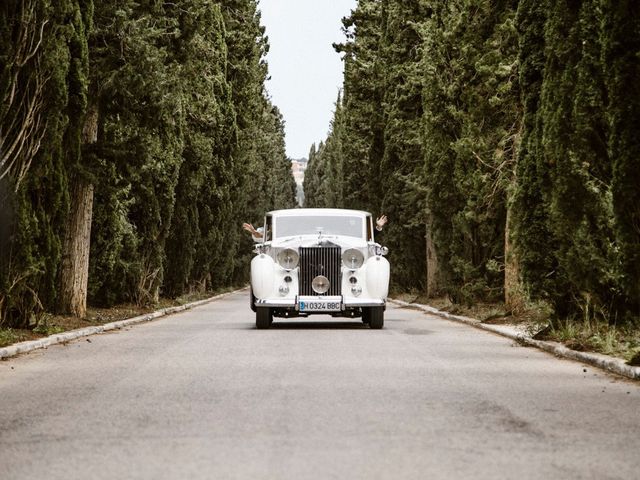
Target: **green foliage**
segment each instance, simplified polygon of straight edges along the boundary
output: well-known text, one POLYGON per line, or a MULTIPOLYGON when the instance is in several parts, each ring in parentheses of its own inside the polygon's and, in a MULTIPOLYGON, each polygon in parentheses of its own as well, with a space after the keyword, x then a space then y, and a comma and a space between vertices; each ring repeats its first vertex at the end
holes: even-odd
POLYGON ((424 190, 419 187, 419 178, 424 156, 420 133, 423 114, 421 66, 419 51, 422 43, 417 25, 431 13, 420 0, 387 2, 382 8, 382 35, 380 41, 380 54, 384 67, 382 75, 383 94, 384 150, 380 161, 378 195, 381 199, 380 210, 388 216, 390 221, 384 234, 384 241, 390 251, 389 259, 393 267, 392 280, 397 288, 424 290, 426 282, 426 249, 425 245, 426 221, 424 206, 424 190))
POLYGON ((334 46, 337 51, 344 53, 345 70, 344 97, 338 99, 329 135, 317 148, 312 148, 305 178, 305 205, 313 207, 356 208, 387 214, 391 220, 382 238, 391 250, 392 278, 395 285, 404 288, 422 287, 425 269, 424 220, 417 204, 423 192, 416 186, 422 159, 419 125, 422 113, 421 88, 417 50, 420 40, 414 22, 405 22, 406 17, 419 21, 426 13, 418 2, 391 2, 388 6, 374 1, 361 1, 350 17, 343 20, 347 43, 334 46))
MULTIPOLYGON (((319 193, 319 189, 322 182, 321 166, 322 158, 318 153, 318 149, 314 143, 310 149, 308 156, 308 161, 303 184, 303 188, 305 193, 304 200, 304 207, 311 208, 319 208, 319 202, 324 201, 324 197, 319 193)), ((320 149, 323 146, 321 142, 320 149)))
POLYGON ((379 212, 381 205, 380 160, 384 152, 384 133, 383 112, 380 108, 384 92, 383 77, 383 67, 379 53, 382 31, 382 6, 380 2, 368 0, 362 0, 349 17, 343 19, 343 30, 347 39, 346 43, 334 46, 338 52, 344 53, 344 82, 341 111, 336 107, 333 131, 338 125, 342 168, 341 186, 343 202, 345 207, 379 212))
POLYGON ((107 206, 97 202, 95 220, 105 219, 106 225, 93 222, 93 243, 96 247, 116 239, 119 243, 106 250, 92 249, 90 291, 97 295, 91 299, 99 303, 130 300, 145 304, 157 300, 164 276, 164 248, 173 216, 179 168, 182 162, 184 110, 180 93, 180 69, 172 54, 171 48, 179 35, 178 19, 172 16, 171 6, 166 8, 155 3, 108 1, 96 5, 93 34, 90 45, 93 52, 91 70, 92 99, 99 111, 99 142, 85 153, 85 166, 96 179, 96 198, 108 197, 115 209, 100 211, 107 206), (126 237, 129 249, 122 248, 122 242, 126 237), (117 268, 125 267, 125 271, 113 271, 117 268), (98 269, 102 275, 93 274, 98 269), (115 252, 118 262, 113 261, 115 252))
POLYGON ((546 24, 545 43, 555 47, 546 49, 546 62, 542 88, 540 113, 543 117, 542 143, 545 161, 550 171, 549 189, 545 199, 548 210, 548 227, 554 240, 557 269, 553 277, 553 289, 548 292, 560 315, 570 314, 571 304, 579 304, 582 296, 596 296, 599 304, 605 300, 612 288, 610 248, 612 244, 610 223, 612 205, 610 193, 611 172, 606 145, 606 128, 604 112, 604 93, 598 36, 597 1, 584 1, 581 6, 557 1, 550 13, 546 24))
POLYGON ((345 54, 344 100, 337 105, 331 131, 327 140, 311 153, 305 180, 305 197, 307 206, 341 206, 366 209, 387 214, 390 219, 382 238, 390 248, 393 286, 404 289, 424 289, 426 281, 425 233, 430 227, 440 260, 440 286, 459 300, 498 297, 502 289, 502 269, 492 265, 504 265, 504 233, 507 189, 512 177, 519 122, 516 76, 517 35, 514 22, 515 10, 511 3, 471 2, 386 2, 361 1, 351 16, 343 21, 348 42, 335 48, 345 54))
POLYGON ((123 301, 153 303, 161 293, 177 295, 190 291, 221 287, 246 280, 251 242, 240 229, 241 221, 254 220, 268 209, 290 207, 295 203, 295 186, 284 148, 283 120, 264 92, 267 67, 263 59, 268 47, 257 9, 257 0, 189 0, 181 3, 129 0, 107 0, 103 2, 30 0, 4 3, 0 17, 2 71, 0 78, 0 124, 4 127, 23 112, 7 101, 7 92, 18 91, 18 98, 42 102, 41 117, 47 120, 29 138, 42 145, 34 155, 18 157, 1 184, 3 226, 0 237, 0 322, 20 326, 35 325, 33 314, 54 308, 61 258, 61 234, 69 206, 69 184, 79 175, 95 186, 89 277, 89 298, 93 304, 108 305, 123 301), (14 42, 21 28, 37 36, 43 24, 42 46, 28 62, 20 66, 20 52, 14 42), (98 142, 82 145, 85 118, 98 112, 98 142), (47 79, 47 96, 37 96, 36 79, 47 79))
POLYGON ((640 319, 640 187, 640 136, 638 131, 640 123, 640 40, 640 13, 634 1, 603 1, 603 18, 602 47, 605 81, 608 99, 606 113, 609 128, 608 151, 612 169, 611 190, 616 251, 615 259, 619 278, 616 284, 620 291, 621 299, 618 303, 618 309, 622 315, 635 316, 636 320, 640 319))
POLYGON ((227 32, 228 61, 227 68, 227 78, 231 85, 232 97, 236 114, 237 136, 225 140, 230 143, 234 142, 232 156, 232 169, 229 173, 235 182, 228 226, 224 231, 227 240, 212 246, 217 255, 223 255, 233 270, 233 282, 247 282, 249 273, 248 268, 253 245, 251 238, 240 230, 241 222, 261 223, 266 211, 273 208, 283 208, 295 205, 295 196, 289 196, 294 185, 289 163, 284 153, 284 133, 281 116, 268 99, 264 87, 267 75, 267 65, 263 58, 269 50, 264 28, 261 24, 256 0, 221 0, 220 4, 227 32))
POLYGON ((219 264, 214 266, 214 260, 221 257, 211 255, 210 247, 225 241, 224 232, 229 229, 229 218, 230 192, 234 185, 234 180, 231 176, 230 147, 227 139, 235 136, 234 111, 231 99, 230 86, 226 78, 226 50, 224 25, 219 7, 203 1, 192 1, 189 6, 182 5, 178 18, 181 34, 174 44, 176 59, 180 65, 184 118, 183 130, 184 138, 183 162, 181 166, 176 193, 176 209, 166 250, 167 268, 166 292, 171 295, 180 295, 194 286, 206 289, 210 274, 215 267, 223 279, 230 278, 229 268, 221 269, 219 264))
POLYGON ((335 48, 345 56, 344 98, 337 105, 330 135, 312 150, 304 186, 307 206, 345 206, 383 212, 391 218, 383 239, 390 246, 394 285, 403 289, 424 288, 424 233, 428 228, 438 257, 437 285, 459 303, 502 298, 507 266, 519 272, 522 290, 534 301, 548 302, 557 317, 582 317, 585 309, 611 322, 640 315, 640 211, 638 153, 638 74, 640 70, 640 23, 631 2, 568 2, 458 0, 450 2, 361 0, 351 16, 343 20, 347 41, 335 48), (506 248, 507 235, 515 247, 515 262, 506 248))
POLYGON ((344 198, 345 178, 346 173, 344 164, 345 160, 344 150, 345 140, 345 133, 342 113, 344 108, 340 95, 336 103, 336 107, 329 134, 325 142, 321 142, 317 148, 314 144, 311 148, 309 155, 307 171, 304 182, 305 200, 305 207, 316 208, 345 208, 344 198))
POLYGON ((544 47, 544 28, 547 14, 546 3, 535 0, 524 0, 519 3, 517 14, 517 24, 519 36, 519 79, 521 95, 522 121, 521 141, 517 161, 513 205, 514 227, 514 241, 522 278, 533 298, 545 298, 544 292, 553 290, 551 276, 555 269, 554 250, 549 248, 553 241, 546 222, 548 208, 543 195, 549 188, 549 168, 543 157, 541 141, 542 121, 539 111, 545 62, 544 47))
POLYGON ((516 76, 517 36, 514 23, 515 11, 510 2, 452 2, 446 8, 434 4, 431 16, 422 26, 424 41, 423 61, 424 79, 424 126, 425 164, 423 179, 427 193, 426 205, 439 262, 441 287, 459 302, 501 298, 504 279, 500 270, 491 266, 505 264, 504 245, 507 190, 511 180, 519 126, 516 76))
POLYGON ((0 87, 2 94, 1 131, 11 132, 16 120, 23 121, 21 104, 34 105, 38 122, 28 130, 25 142, 35 142, 36 148, 27 148, 17 160, 20 167, 7 171, 3 207, 13 211, 13 223, 10 240, 3 248, 0 275, 0 323, 17 327, 28 327, 34 314, 54 308, 57 291, 57 277, 61 256, 61 229, 68 206, 68 173, 77 163, 80 149, 79 128, 86 99, 87 49, 87 30, 92 10, 92 1, 70 1, 54 2, 31 0, 26 2, 7 2, 2 5, 0 17, 0 56, 3 60, 0 87), (28 50, 29 55, 20 54, 19 39, 22 31, 33 38, 40 48, 28 50), (41 85, 46 94, 39 91, 36 85, 41 85))
MULTIPOLYGON (((346 41, 334 48, 344 56, 345 78, 327 139, 311 149, 305 183, 306 206, 358 208, 390 216, 382 240, 390 247, 394 287, 423 290, 425 283, 425 234, 428 230, 437 252, 439 285, 456 301, 496 300, 503 294, 507 210, 522 286, 532 301, 548 302, 557 317, 599 319, 613 323, 640 318, 640 83, 640 18, 632 1, 434 0, 362 0, 343 24, 346 41)), ((285 152, 283 118, 265 94, 267 40, 255 0, 187 0, 178 4, 145 0, 63 0, 4 1, 0 9, 0 309, 2 326, 34 326, 42 312, 55 308, 61 260, 61 238, 70 203, 69 186, 81 177, 95 186, 90 263, 89 295, 92 302, 109 305, 121 301, 154 302, 162 292, 174 296, 246 281, 252 241, 240 229, 242 221, 259 222, 266 210, 295 206, 295 186, 285 152), (98 143, 82 145, 85 119, 98 112, 98 143)))
POLYGON ((241 220, 253 220, 270 208, 293 206, 294 184, 284 152, 284 135, 281 116, 262 93, 267 71, 262 59, 267 47, 260 24, 255 1, 229 2, 191 0, 178 6, 152 4, 120 11, 120 26, 109 21, 108 5, 98 18, 104 18, 103 36, 96 36, 97 50, 101 52, 98 82, 100 92, 102 133, 97 149, 102 177, 111 181, 101 184, 97 195, 108 200, 97 205, 96 219, 106 222, 95 231, 91 281, 94 301, 102 304, 131 299, 139 303, 154 302, 161 291, 173 297, 194 290, 217 288, 245 280, 250 252, 250 240, 240 230, 241 220), (125 37, 125 59, 118 51, 125 37))
MULTIPOLYGON (((621 67, 637 74, 638 61, 632 49, 612 49, 618 40, 614 40, 632 14, 631 7, 595 0, 576 3, 563 1, 541 6, 538 2, 522 2, 519 9, 521 81, 524 112, 523 142, 519 157, 515 205, 516 219, 515 238, 523 278, 532 298, 549 300, 557 318, 569 317, 582 318, 586 306, 600 318, 613 323, 638 313, 638 228, 627 228, 632 246, 625 256, 625 241, 617 225, 633 225, 633 216, 637 214, 637 164, 632 145, 637 144, 637 128, 632 117, 620 122, 619 112, 637 113, 637 108, 630 107, 630 89, 636 86, 630 76, 618 76, 621 67), (616 179, 616 166, 632 157, 636 165, 616 179), (616 180, 628 185, 621 196, 616 180), (618 212, 631 223, 619 222, 618 212), (626 144, 625 148, 618 150, 620 140, 626 144), (624 95, 620 89, 624 83, 624 95)), ((637 26, 633 24, 622 37, 632 45, 637 26)))

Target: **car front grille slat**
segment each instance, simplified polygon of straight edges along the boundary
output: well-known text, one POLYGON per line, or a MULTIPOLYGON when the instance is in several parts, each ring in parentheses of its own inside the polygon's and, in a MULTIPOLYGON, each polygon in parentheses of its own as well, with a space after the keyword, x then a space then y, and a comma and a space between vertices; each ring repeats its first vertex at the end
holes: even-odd
POLYGON ((319 275, 323 275, 330 281, 330 289, 323 295, 328 296, 337 296, 341 294, 341 248, 338 246, 321 246, 319 247, 301 247, 299 252, 300 256, 299 291, 299 295, 319 295, 312 289, 312 282, 315 277, 319 275))

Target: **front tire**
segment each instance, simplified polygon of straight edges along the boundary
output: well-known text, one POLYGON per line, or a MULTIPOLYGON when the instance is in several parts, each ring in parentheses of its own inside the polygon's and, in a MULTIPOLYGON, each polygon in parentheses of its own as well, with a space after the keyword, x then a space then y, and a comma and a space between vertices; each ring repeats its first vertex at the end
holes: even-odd
POLYGON ((367 307, 367 312, 366 319, 369 321, 364 323, 368 323, 371 329, 382 329, 384 325, 384 307, 367 307))
POLYGON ((256 300, 254 294, 253 296, 253 291, 251 287, 250 288, 250 298, 249 296, 250 302, 250 307, 253 312, 256 312, 255 301, 256 300))
POLYGON ((273 317, 272 310, 267 307, 256 307, 256 325, 257 329, 268 329, 272 322, 273 317))

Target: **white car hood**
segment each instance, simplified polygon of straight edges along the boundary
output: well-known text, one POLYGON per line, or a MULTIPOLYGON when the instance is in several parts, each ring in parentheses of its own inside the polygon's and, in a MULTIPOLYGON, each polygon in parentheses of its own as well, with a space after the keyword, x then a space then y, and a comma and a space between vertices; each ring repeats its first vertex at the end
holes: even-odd
POLYGON ((277 239, 271 242, 272 248, 288 248, 309 247, 320 246, 324 244, 336 244, 344 249, 349 248, 367 248, 368 244, 366 240, 354 237, 330 235, 322 235, 319 239, 318 235, 304 235, 300 236, 285 237, 281 239, 277 239))

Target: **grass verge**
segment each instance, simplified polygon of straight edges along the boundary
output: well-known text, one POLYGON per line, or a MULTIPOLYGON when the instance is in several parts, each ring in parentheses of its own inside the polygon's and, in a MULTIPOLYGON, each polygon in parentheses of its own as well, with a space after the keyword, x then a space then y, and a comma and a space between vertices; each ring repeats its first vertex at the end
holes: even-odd
POLYGON ((479 303, 469 306, 454 304, 447 297, 427 298, 419 293, 394 293, 393 298, 412 303, 424 304, 452 314, 475 318, 483 323, 519 325, 531 336, 540 340, 557 341, 574 350, 602 353, 624 359, 629 365, 640 366, 640 325, 613 325, 593 319, 588 321, 565 320, 551 324, 549 320, 549 310, 544 305, 538 304, 530 305, 518 312, 512 312, 502 303, 479 303))
POLYGON ((233 287, 210 292, 195 292, 173 299, 161 298, 157 303, 144 306, 140 306, 133 304, 123 304, 108 308, 88 307, 86 318, 80 318, 68 315, 60 315, 48 313, 43 314, 37 324, 31 329, 0 328, 0 348, 24 341, 39 339, 54 334, 85 327, 103 325, 109 323, 134 317, 165 308, 183 305, 237 289, 233 287))

